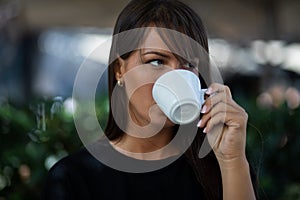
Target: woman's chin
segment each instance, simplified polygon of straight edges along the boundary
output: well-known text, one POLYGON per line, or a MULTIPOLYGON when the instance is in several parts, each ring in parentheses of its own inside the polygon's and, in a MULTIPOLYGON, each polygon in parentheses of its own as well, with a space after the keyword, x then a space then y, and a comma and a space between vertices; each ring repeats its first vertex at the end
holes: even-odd
POLYGON ((163 128, 171 127, 175 126, 175 124, 163 114, 162 115, 158 117, 152 118, 152 124, 156 126, 159 126, 163 128))

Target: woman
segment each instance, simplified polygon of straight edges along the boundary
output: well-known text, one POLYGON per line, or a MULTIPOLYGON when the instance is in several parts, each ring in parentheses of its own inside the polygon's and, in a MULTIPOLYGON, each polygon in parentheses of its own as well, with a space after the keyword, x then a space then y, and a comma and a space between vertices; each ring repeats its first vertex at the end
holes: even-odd
POLYGON ((122 154, 126 161, 147 160, 145 167, 159 160, 166 160, 176 157, 169 165, 153 170, 147 170, 143 173, 136 173, 113 169, 95 158, 85 149, 61 160, 50 171, 45 190, 45 199, 255 199, 254 185, 255 179, 251 178, 249 165, 245 153, 247 114, 231 97, 229 88, 221 84, 211 82, 209 78, 207 37, 201 19, 192 9, 179 1, 159 0, 133 0, 121 12, 114 28, 114 35, 120 34, 118 38, 114 36, 110 55, 109 80, 110 112, 105 134, 109 141, 102 150, 112 147, 117 158, 122 154), (198 75, 202 84, 209 86, 207 92, 208 97, 201 110, 201 120, 196 122, 199 128, 189 148, 181 155, 176 145, 164 151, 158 151, 171 142, 176 135, 180 127, 169 120, 155 104, 152 95, 153 82, 139 83, 140 80, 144 80, 151 76, 154 80, 163 72, 173 70, 178 68, 188 70, 198 75), (184 46, 178 45, 178 40, 175 33, 164 32, 165 28, 187 35, 203 47, 201 52, 194 52, 190 41, 186 42, 184 46), (198 154, 206 136, 213 150, 203 158, 199 158, 198 154), (132 37, 131 32, 126 32, 138 28, 143 28, 132 37), (115 101, 112 101, 115 89, 119 92, 115 101), (132 51, 125 51, 121 48, 128 48, 127 45, 131 46, 132 51), (191 63, 194 57, 201 58, 195 63, 191 63), (146 132, 146 136, 139 137, 140 132, 146 132))

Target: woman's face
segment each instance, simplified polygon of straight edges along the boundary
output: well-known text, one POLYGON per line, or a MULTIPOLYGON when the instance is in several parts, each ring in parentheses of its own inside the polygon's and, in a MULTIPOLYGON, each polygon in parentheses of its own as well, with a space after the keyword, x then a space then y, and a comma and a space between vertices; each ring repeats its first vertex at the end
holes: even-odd
POLYGON ((153 30, 151 30, 144 40, 141 49, 135 51, 125 60, 119 58, 119 60, 115 75, 117 80, 121 80, 124 86, 126 93, 129 98, 129 114, 134 123, 139 126, 147 126, 150 122, 154 125, 160 125, 165 122, 164 127, 170 127, 174 125, 162 112, 157 105, 152 96, 152 88, 157 78, 168 71, 181 68, 187 69, 197 73, 197 69, 190 65, 185 63, 180 63, 178 59, 172 54, 166 44, 162 40, 157 32, 153 30))

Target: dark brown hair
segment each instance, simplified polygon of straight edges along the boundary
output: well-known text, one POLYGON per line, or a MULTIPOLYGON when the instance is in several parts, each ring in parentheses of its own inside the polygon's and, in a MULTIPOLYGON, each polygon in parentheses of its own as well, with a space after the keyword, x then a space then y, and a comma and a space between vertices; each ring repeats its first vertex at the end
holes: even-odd
MULTIPOLYGON (((209 52, 207 34, 201 19, 192 9, 183 3, 176 0, 132 0, 121 12, 116 22, 113 33, 114 35, 136 28, 146 27, 150 25, 153 26, 171 29, 182 33, 188 36, 200 44, 203 48, 207 56, 209 52)), ((205 198, 215 200, 222 199, 222 183, 220 169, 216 158, 212 150, 206 157, 201 159, 197 156, 205 137, 201 129, 198 129, 198 132, 192 144, 185 153, 186 158, 192 167, 204 193, 205 198)), ((109 62, 109 97, 111 101, 112 92, 117 82, 114 70, 115 61, 116 55, 120 55, 122 59, 126 59, 130 56, 131 52, 124 54, 120 54, 120 39, 113 38, 109 62)), ((113 117, 111 108, 109 112, 109 117, 105 133, 109 140, 114 140, 120 138, 124 133, 117 125, 113 117)), ((205 83, 200 76, 201 84, 205 85, 205 83)), ((136 41, 129 41, 131 42, 135 42, 138 48, 138 40, 136 41)), ((207 62, 208 57, 204 58, 207 62)), ((201 67, 209 67, 207 65, 201 67)), ((210 71, 207 68, 206 71, 210 71)))

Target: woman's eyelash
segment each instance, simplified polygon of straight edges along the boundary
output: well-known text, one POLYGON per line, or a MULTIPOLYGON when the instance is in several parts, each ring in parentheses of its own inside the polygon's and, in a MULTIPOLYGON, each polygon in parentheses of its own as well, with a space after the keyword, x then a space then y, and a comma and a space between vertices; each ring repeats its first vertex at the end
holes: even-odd
MULTIPOLYGON (((144 63, 149 64, 150 64, 154 66, 160 66, 165 64, 164 60, 160 59, 151 59, 149 60, 144 63)), ((190 69, 194 69, 195 67, 196 66, 191 63, 188 62, 180 66, 184 67, 182 68, 190 69)))
POLYGON ((153 59, 148 61, 145 63, 153 65, 154 66, 159 66, 164 64, 164 61, 160 59, 153 59))
POLYGON ((191 63, 187 63, 183 65, 185 68, 195 68, 195 66, 191 63))

